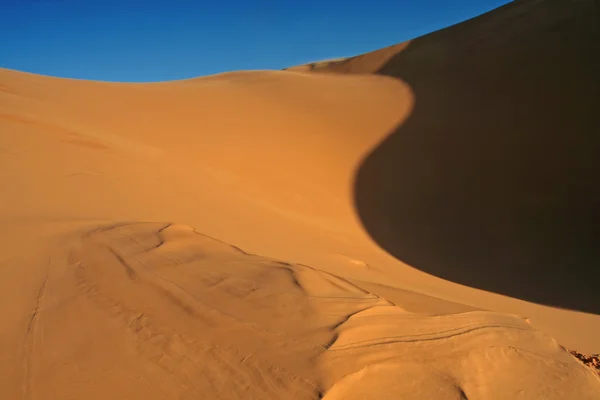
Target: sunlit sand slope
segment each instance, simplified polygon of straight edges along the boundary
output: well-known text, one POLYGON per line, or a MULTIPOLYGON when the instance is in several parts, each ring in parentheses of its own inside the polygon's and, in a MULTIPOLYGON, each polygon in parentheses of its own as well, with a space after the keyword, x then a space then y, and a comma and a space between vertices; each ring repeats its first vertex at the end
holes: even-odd
POLYGON ((28 264, 28 270, 10 266, 3 272, 13 279, 23 274, 32 276, 21 279, 32 283, 36 277, 41 284, 3 292, 9 294, 13 320, 3 331, 3 359, 2 369, 4 398, 105 398, 109 396, 146 399, 183 398, 286 398, 309 399, 408 398, 503 399, 510 398, 595 399, 600 389, 600 379, 563 349, 557 342, 519 317, 483 311, 441 315, 415 314, 342 278, 304 265, 288 263, 249 254, 238 248, 203 235, 184 225, 136 222, 81 228, 46 247, 35 246, 35 252, 44 254, 44 262, 28 264))

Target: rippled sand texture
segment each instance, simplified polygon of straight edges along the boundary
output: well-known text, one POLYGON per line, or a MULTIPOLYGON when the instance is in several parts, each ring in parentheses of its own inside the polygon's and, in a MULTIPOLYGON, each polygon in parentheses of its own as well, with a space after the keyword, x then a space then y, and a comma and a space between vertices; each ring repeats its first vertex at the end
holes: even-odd
POLYGON ((65 236, 44 251, 47 260, 28 271, 42 280, 34 296, 13 293, 13 310, 28 306, 35 311, 16 320, 26 330, 20 345, 5 350, 4 355, 17 362, 4 366, 3 376, 8 378, 2 388, 9 398, 102 398, 112 394, 125 398, 296 398, 300 399, 407 398, 505 399, 510 398, 597 398, 600 380, 553 340, 520 317, 485 311, 473 311, 437 315, 413 313, 338 276, 300 264, 287 263, 250 254, 181 225, 136 222, 102 226, 65 236))

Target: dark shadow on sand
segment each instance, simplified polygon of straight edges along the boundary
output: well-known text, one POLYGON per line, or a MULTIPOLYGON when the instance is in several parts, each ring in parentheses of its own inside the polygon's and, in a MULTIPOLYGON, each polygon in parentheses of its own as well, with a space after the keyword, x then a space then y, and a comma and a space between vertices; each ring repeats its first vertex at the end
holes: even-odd
POLYGON ((598 61, 598 35, 593 1, 545 0, 512 3, 489 14, 415 40, 403 51, 394 56, 378 73, 399 78, 410 85, 415 95, 415 108, 409 118, 386 138, 364 161, 357 173, 355 185, 355 203, 364 226, 375 241, 399 260, 430 274, 461 284, 537 303, 600 314, 600 65, 598 61))

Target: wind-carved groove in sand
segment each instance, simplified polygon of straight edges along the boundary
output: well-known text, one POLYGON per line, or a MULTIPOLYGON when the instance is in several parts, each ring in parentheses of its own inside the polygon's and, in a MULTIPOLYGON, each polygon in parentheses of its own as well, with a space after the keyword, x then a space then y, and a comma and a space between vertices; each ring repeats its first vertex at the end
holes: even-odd
MULTIPOLYGON (((147 288, 161 294, 169 304, 173 304, 195 321, 200 321, 203 327, 199 332, 205 329, 218 329, 218 318, 224 318, 259 331, 281 336, 285 336, 242 320, 204 302, 175 282, 147 268, 142 262, 115 248, 108 235, 128 226, 119 224, 86 234, 83 241, 84 251, 75 258, 80 259, 77 263, 77 277, 80 286, 93 303, 108 311, 114 317, 123 321, 129 331, 136 337, 135 342, 140 355, 158 365, 174 379, 181 381, 183 385, 193 387, 194 385, 181 370, 183 365, 188 365, 187 370, 203 370, 207 368, 194 362, 194 358, 209 359, 216 364, 215 370, 226 370, 231 379, 250 382, 258 376, 264 381, 260 389, 269 392, 282 383, 305 386, 310 393, 317 393, 318 389, 315 384, 278 365, 271 364, 259 354, 244 354, 243 349, 237 349, 210 341, 199 341, 181 332, 173 333, 169 327, 163 327, 149 314, 127 304, 127 300, 111 296, 95 283, 90 273, 96 266, 85 261, 85 253, 103 252, 110 254, 117 265, 121 265, 125 270, 131 284, 143 290, 147 288), (243 362, 244 368, 240 369, 237 364, 243 362), (137 263, 141 268, 133 268, 137 263), (232 364, 231 359, 237 360, 232 364)), ((310 345, 286 336, 286 342, 302 346, 310 345)), ((161 237, 158 244, 148 251, 153 251, 162 248, 166 240, 161 237)), ((139 243, 143 247, 144 237, 128 237, 132 242, 139 243)), ((157 236, 170 226, 170 224, 157 231, 153 231, 157 236)), ((194 392, 198 397, 201 392, 194 392)))
POLYGON ((49 270, 52 259, 49 258, 44 277, 37 292, 35 306, 27 326, 24 338, 24 349, 25 353, 24 358, 24 365, 23 386, 22 388, 24 399, 30 398, 31 392, 32 370, 32 360, 35 349, 36 335, 40 312, 43 299, 46 289, 49 274, 49 270))
MULTIPOLYGON (((159 274, 150 271, 151 274, 173 286, 192 297, 196 301, 202 304, 221 315, 235 322, 249 327, 254 330, 276 336, 283 337, 298 345, 313 347, 320 350, 325 350, 331 345, 331 341, 323 345, 316 345, 309 342, 296 339, 287 334, 269 329, 252 322, 241 319, 214 306, 204 301, 199 299, 188 292, 180 285, 159 274)), ((291 278, 294 285, 306 292, 305 288, 299 281, 294 271, 290 268, 284 266, 279 268, 287 270, 291 272, 291 278)), ((338 297, 322 296, 312 296, 307 293, 303 295, 297 294, 299 296, 307 297, 311 299, 324 299, 326 300, 337 299, 338 297)), ((273 290, 266 290, 266 292, 292 295, 296 295, 289 292, 273 290)), ((208 287, 216 286, 227 279, 223 279, 208 287)), ((241 252, 245 255, 254 256, 242 251, 241 252)), ((285 263, 279 263, 282 265, 292 265, 285 263)), ((347 299, 343 297, 339 297, 340 299, 347 299)), ((233 249, 237 252, 237 247, 233 249)), ((250 281, 259 284, 251 280, 247 280, 250 281)), ((207 237, 209 236, 201 235, 207 237)))
POLYGON ((134 269, 128 263, 116 250, 109 246, 106 246, 107 250, 118 260, 119 264, 123 266, 128 277, 133 280, 137 278, 138 276, 134 269))
POLYGON ((367 348, 375 346, 380 346, 392 344, 409 343, 415 343, 431 341, 440 341, 465 335, 481 330, 510 329, 526 331, 531 331, 531 329, 516 327, 512 325, 490 324, 477 324, 479 325, 465 326, 448 330, 419 335, 396 336, 388 337, 379 337, 371 340, 354 342, 350 345, 339 345, 329 351, 341 351, 353 349, 367 348))
MULTIPOLYGON (((357 389, 381 379, 400 384, 397 378, 398 370, 411 374, 413 381, 434 382, 447 397, 458 400, 482 397, 473 386, 464 386, 464 378, 452 362, 467 365, 467 370, 478 368, 480 360, 498 356, 508 364, 550 367, 550 373, 570 371, 577 363, 569 358, 565 360, 556 342, 517 316, 505 315, 484 311, 474 311, 432 316, 413 313, 343 278, 305 265, 284 262, 250 254, 181 225, 170 224, 134 223, 102 228, 82 237, 82 248, 76 270, 79 284, 90 300, 119 320, 132 335, 139 357, 154 363, 197 396, 202 385, 194 376, 206 376, 208 386, 218 386, 223 376, 242 385, 258 385, 261 398, 284 398, 288 386, 302 387, 300 398, 352 399, 357 389), (262 354, 293 349, 292 354, 310 354, 310 362, 329 379, 323 382, 299 374, 276 358, 262 354), (159 311, 181 314, 184 328, 179 330, 163 323, 159 311), (284 307, 295 303, 310 304, 310 314, 303 308, 300 317, 284 307), (248 349, 245 343, 259 337, 261 349, 248 349), (273 312, 283 321, 282 325, 268 316, 273 312), (136 303, 136 296, 147 300, 148 304, 136 303), (211 360, 208 367, 198 359, 211 360), (117 286, 113 286, 115 277, 121 277, 117 286), (297 327, 288 331, 286 324, 297 327)), ((494 379, 484 384, 494 386, 494 379)))
POLYGON ((180 353, 177 349, 187 348, 191 342, 180 335, 171 333, 155 326, 147 315, 128 306, 124 302, 103 293, 96 283, 87 276, 87 271, 89 267, 84 260, 80 260, 75 267, 78 284, 90 302, 99 308, 107 311, 111 318, 121 320, 128 331, 132 333, 135 338, 134 342, 139 355, 161 368, 164 372, 183 385, 188 385, 184 380, 184 375, 177 372, 173 364, 179 361, 183 365, 187 360, 185 351, 180 353))
MULTIPOLYGON (((266 363, 255 354, 242 356, 242 352, 208 342, 200 342, 180 332, 173 333, 169 329, 163 328, 154 321, 151 316, 138 312, 119 301, 106 297, 91 284, 83 280, 79 280, 93 302, 124 322, 128 329, 136 338, 135 342, 137 350, 140 356, 158 366, 167 374, 184 386, 193 388, 195 383, 190 381, 184 370, 206 370, 194 360, 198 358, 209 360, 212 365, 210 370, 220 371, 227 371, 228 379, 246 381, 248 385, 258 383, 253 381, 257 375, 265 381, 261 384, 257 384, 267 393, 271 386, 277 385, 277 381, 283 377, 292 380, 301 380, 301 378, 277 366, 266 363), (244 368, 240 369, 236 364, 232 363, 230 359, 239 359, 239 364, 244 363, 244 368), (271 374, 264 374, 265 369, 270 370, 271 374), (270 381, 269 376, 273 376, 274 381, 270 381)), ((205 379, 217 381, 218 377, 209 376, 205 379)), ((202 399, 202 392, 194 391, 195 395, 202 399)))
POLYGON ((173 223, 167 223, 166 225, 161 228, 157 231, 157 236, 159 240, 159 243, 152 249, 157 249, 164 245, 165 241, 162 236, 163 231, 164 231, 173 225, 171 224, 173 223))

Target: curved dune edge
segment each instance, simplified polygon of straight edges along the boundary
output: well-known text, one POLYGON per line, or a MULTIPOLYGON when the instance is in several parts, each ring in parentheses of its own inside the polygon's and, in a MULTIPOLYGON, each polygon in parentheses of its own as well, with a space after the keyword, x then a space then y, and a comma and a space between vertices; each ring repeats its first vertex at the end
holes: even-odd
POLYGON ((411 397, 416 398, 497 398, 594 399, 600 389, 600 379, 569 354, 563 347, 520 317, 484 311, 439 315, 415 314, 340 277, 304 265, 282 262, 254 255, 201 234, 186 225, 143 222, 126 222, 79 229, 47 244, 47 260, 24 271, 12 267, 13 273, 38 273, 42 278, 37 287, 33 315, 29 297, 14 296, 12 309, 27 311, 13 315, 26 330, 22 345, 4 353, 4 357, 24 360, 9 372, 1 389, 6 398, 85 398, 118 394, 130 398, 245 398, 346 399, 411 397))
POLYGON ((587 352, 597 352, 596 327, 600 327, 600 319, 596 315, 553 309, 459 286, 432 277, 407 266, 380 250, 379 246, 367 236, 352 201, 355 167, 397 125, 410 116, 414 100, 410 87, 395 78, 361 75, 306 74, 287 72, 238 72, 191 80, 152 84, 118 84, 52 78, 0 69, 1 180, 6 193, 0 215, 3 222, 2 239, 14 237, 16 228, 27 238, 42 225, 64 221, 177 220, 201 228, 203 232, 257 253, 311 265, 352 279, 404 289, 475 307, 525 316, 568 347, 587 352))
MULTIPOLYGON (((598 3, 592 0, 569 1, 523 1, 514 1, 487 14, 407 42, 329 64, 314 72, 364 76, 375 75, 397 78, 411 87, 414 104, 410 115, 365 156, 356 170, 353 201, 363 226, 373 240, 395 258, 433 276, 467 286, 539 304, 600 315, 600 295, 596 283, 600 277, 596 264, 600 256, 597 233, 599 194, 597 180, 600 167, 596 154, 600 151, 599 122, 594 111, 600 107, 598 40, 598 3)), ((597 343, 588 349, 596 353, 597 343)))

